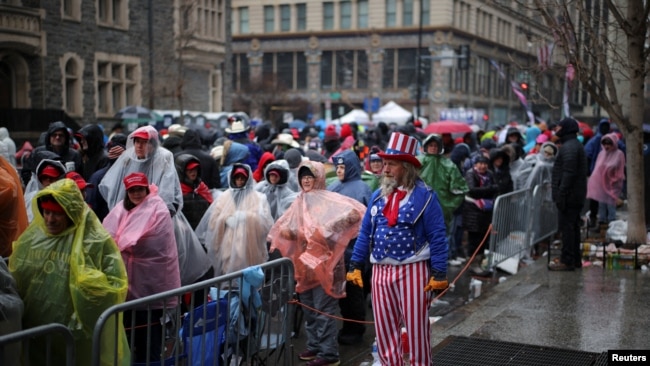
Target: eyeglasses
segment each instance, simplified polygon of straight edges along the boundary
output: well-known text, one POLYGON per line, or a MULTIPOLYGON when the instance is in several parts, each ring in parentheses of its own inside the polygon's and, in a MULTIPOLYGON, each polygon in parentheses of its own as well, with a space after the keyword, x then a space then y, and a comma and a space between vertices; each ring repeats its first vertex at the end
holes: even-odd
POLYGON ((65 134, 61 133, 53 133, 52 135, 51 133, 51 137, 56 138, 65 138, 65 134))
POLYGON ((610 140, 604 140, 603 142, 602 140, 602 145, 613 145, 612 141, 610 140))
POLYGON ((301 180, 305 180, 310 181, 315 179, 315 177, 307 175, 305 176, 303 176, 302 175, 301 180))

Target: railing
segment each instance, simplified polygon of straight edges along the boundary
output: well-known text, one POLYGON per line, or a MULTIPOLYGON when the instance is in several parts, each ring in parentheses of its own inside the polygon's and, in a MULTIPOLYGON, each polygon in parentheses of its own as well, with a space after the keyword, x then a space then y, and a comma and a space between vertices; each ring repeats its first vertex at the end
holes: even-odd
MULTIPOLYGON (((70 366, 75 365, 75 347, 73 335, 68 328, 60 324, 52 323, 31 328, 5 335, 0 336, 0 364, 5 365, 29 365, 29 356, 31 352, 30 345, 32 340, 45 337, 45 347, 37 349, 36 352, 40 352, 45 360, 51 360, 51 356, 54 351, 60 352, 52 346, 53 340, 60 342, 62 337, 65 344, 65 350, 66 366, 70 366), (26 362, 21 364, 21 358, 26 362)), ((50 364, 48 361, 46 365, 50 364)))
POLYGON ((293 267, 289 259, 283 258, 240 271, 162 293, 116 305, 106 310, 99 318, 95 326, 93 338, 93 365, 107 364, 121 364, 125 357, 130 357, 133 365, 227 365, 234 359, 236 364, 246 361, 253 364, 288 365, 291 360, 285 349, 290 345, 293 326, 293 306, 290 302, 295 288, 293 267), (128 341, 128 349, 104 349, 103 344, 123 345, 125 337, 128 341), (120 329, 122 315, 126 319, 123 323, 126 335, 120 329))
POLYGON ((489 246, 488 267, 493 270, 497 265, 509 266, 516 270, 520 260, 528 255, 535 244, 553 235, 557 230, 557 210, 551 198, 551 185, 540 185, 532 189, 524 189, 499 196, 495 200, 489 246))

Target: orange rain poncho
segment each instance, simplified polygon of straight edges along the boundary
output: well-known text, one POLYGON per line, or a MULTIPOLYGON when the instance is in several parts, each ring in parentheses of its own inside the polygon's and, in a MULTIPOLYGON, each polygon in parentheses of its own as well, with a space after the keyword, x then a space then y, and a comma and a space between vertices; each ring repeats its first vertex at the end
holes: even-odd
POLYGON ((10 255, 12 251, 11 247, 11 243, 19 237, 26 228, 28 224, 25 205, 23 199, 23 191, 21 182, 14 167, 4 158, 0 156, 0 257, 5 257, 10 255))
POLYGON ((296 290, 298 294, 321 285, 328 295, 337 298, 345 297, 345 267, 343 255, 349 241, 357 236, 362 218, 366 210, 365 206, 354 199, 325 190, 325 170, 323 164, 311 161, 301 163, 298 171, 304 167, 310 169, 315 177, 314 187, 310 192, 301 191, 293 203, 271 229, 267 240, 272 242, 271 251, 278 249, 282 255, 291 259, 295 268, 296 290))

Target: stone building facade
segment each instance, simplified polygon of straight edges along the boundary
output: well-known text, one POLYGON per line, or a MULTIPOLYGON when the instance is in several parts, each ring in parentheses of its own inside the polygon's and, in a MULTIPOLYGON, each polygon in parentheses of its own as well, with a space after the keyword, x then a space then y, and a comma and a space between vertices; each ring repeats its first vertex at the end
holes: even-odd
MULTIPOLYGON (((235 94, 245 94, 249 85, 272 77, 285 84, 287 98, 307 98, 315 117, 324 117, 326 106, 332 105, 332 117, 337 118, 337 109, 363 108, 365 99, 379 98, 382 104, 392 100, 408 109, 436 121, 444 108, 468 108, 484 110, 487 118, 495 124, 502 124, 512 119, 523 120, 525 114, 520 102, 512 92, 511 81, 528 86, 526 92, 536 114, 545 119, 558 119, 561 111, 554 106, 561 105, 563 76, 538 69, 537 49, 554 39, 533 12, 520 1, 442 0, 282 0, 232 0, 232 18, 233 86, 235 94), (470 54, 468 70, 459 68, 457 59, 445 57, 458 54, 461 45, 469 46, 470 54), (504 77, 493 64, 499 65, 504 77)), ((572 109, 582 112, 582 105, 590 103, 576 91, 572 96, 572 109)))
POLYGON ((90 1, 74 0, 56 1, 0 0, 0 109, 61 109, 80 123, 112 122, 116 112, 127 105, 141 105, 153 109, 215 111, 222 111, 223 72, 226 49, 226 0, 202 1, 163 0, 104 0, 90 1))

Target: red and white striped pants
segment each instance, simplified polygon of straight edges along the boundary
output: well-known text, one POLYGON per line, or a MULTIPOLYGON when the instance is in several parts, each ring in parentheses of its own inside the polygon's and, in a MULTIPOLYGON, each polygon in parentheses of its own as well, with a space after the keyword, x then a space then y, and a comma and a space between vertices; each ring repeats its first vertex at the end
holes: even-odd
POLYGON ((410 355, 411 365, 424 366, 430 366, 431 351, 429 318, 428 311, 432 293, 423 291, 430 277, 428 260, 419 262, 401 265, 391 265, 377 264, 373 265, 372 282, 372 304, 374 316, 378 351, 382 365, 394 366, 403 364, 401 347, 400 330, 402 322, 406 328, 410 347, 410 355))

